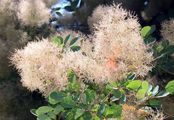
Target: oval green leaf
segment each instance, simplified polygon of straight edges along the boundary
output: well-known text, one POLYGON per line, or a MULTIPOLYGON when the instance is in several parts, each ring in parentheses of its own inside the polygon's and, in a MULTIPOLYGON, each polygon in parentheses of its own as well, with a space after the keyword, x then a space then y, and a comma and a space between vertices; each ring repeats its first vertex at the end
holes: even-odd
POLYGON ((53 109, 53 108, 49 106, 41 106, 43 107, 39 107, 36 111, 36 114, 39 115, 47 113, 54 110, 53 109))
POLYGON ((172 81, 171 81, 167 84, 165 88, 167 92, 171 93, 169 94, 174 94, 174 80, 172 81))
POLYGON ((139 87, 140 89, 140 87, 142 83, 142 81, 138 80, 133 80, 135 81, 130 81, 128 85, 126 87, 129 89, 133 90, 137 90, 139 87))

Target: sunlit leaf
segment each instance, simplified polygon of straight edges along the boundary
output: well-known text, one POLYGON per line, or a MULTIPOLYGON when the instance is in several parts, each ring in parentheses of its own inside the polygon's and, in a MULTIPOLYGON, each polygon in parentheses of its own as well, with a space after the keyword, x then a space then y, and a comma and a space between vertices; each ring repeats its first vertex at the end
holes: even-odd
POLYGON ((153 26, 146 26, 141 29, 141 34, 144 38, 147 37, 153 33, 156 29, 155 25, 151 25, 153 26))
POLYGON ((120 105, 116 105, 112 104, 114 105, 109 106, 108 105, 105 109, 104 115, 108 118, 114 118, 121 117, 122 111, 122 107, 120 105))
POLYGON ((63 43, 63 38, 59 36, 56 36, 52 38, 52 42, 58 46, 62 45, 63 43))
POLYGON ((171 93, 169 94, 174 94, 174 80, 171 81, 167 84, 165 88, 167 92, 171 93))
POLYGON ((138 91, 136 95, 136 98, 139 100, 144 98, 147 91, 146 89, 142 89, 138 90, 138 91))
POLYGON ((139 87, 140 89, 140 87, 142 83, 142 81, 138 80, 133 80, 135 81, 130 81, 128 85, 126 87, 129 89, 133 90, 137 90, 139 87))

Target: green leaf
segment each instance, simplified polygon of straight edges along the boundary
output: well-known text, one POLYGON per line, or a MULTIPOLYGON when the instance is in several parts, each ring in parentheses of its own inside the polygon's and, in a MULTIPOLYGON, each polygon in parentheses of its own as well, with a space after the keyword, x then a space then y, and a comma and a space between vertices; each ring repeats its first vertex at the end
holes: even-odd
POLYGON ((149 83, 147 81, 143 81, 141 86, 143 90, 144 89, 147 91, 149 88, 149 83))
POLYGON ((84 114, 85 111, 82 109, 77 109, 76 112, 75 116, 75 120, 77 119, 84 114))
POLYGON ((68 90, 71 92, 76 92, 80 90, 80 84, 76 82, 77 83, 70 83, 68 86, 68 90))
POLYGON ((161 53, 164 49, 164 46, 162 44, 158 44, 160 45, 157 45, 155 49, 157 53, 161 53))
POLYGON ((80 117, 83 118, 79 120, 92 120, 92 116, 90 112, 84 112, 83 116, 80 117))
POLYGON ((71 40, 70 45, 71 46, 76 43, 79 38, 80 37, 75 37, 75 38, 71 40))
POLYGON ((95 104, 92 108, 92 112, 97 112, 100 106, 99 104, 95 104))
POLYGON ((105 112, 106 106, 104 103, 102 104, 101 104, 98 110, 97 115, 100 117, 102 117, 103 113, 105 112))
POLYGON ((106 107, 105 112, 106 113, 104 113, 107 118, 116 118, 121 117, 122 111, 122 107, 120 105, 116 105, 114 104, 110 106, 108 106, 106 107))
POLYGON ((36 109, 31 109, 30 112, 35 116, 37 116, 36 109))
POLYGON ((62 45, 63 43, 63 38, 59 36, 56 36, 52 38, 52 42, 58 46, 62 45))
POLYGON ((142 81, 138 80, 133 80, 135 81, 130 81, 128 85, 126 87, 129 89, 133 90, 137 90, 139 87, 140 89, 140 87, 142 83, 142 81))
POLYGON ((102 120, 96 115, 95 114, 92 118, 92 120, 102 120))
POLYGON ((138 91, 136 95, 136 98, 139 100, 143 99, 145 97, 147 90, 145 89, 142 89, 138 90, 138 91))
POLYGON ((162 103, 158 100, 156 99, 152 99, 148 101, 148 103, 151 107, 156 108, 160 108, 161 104, 162 103))
POLYGON ((36 111, 36 114, 39 115, 47 113, 54 110, 53 109, 53 108, 49 106, 41 106, 43 107, 39 107, 36 111))
POLYGON ((74 71, 70 69, 67 71, 67 74, 69 82, 73 83, 76 82, 77 77, 74 71))
POLYGON ((71 47, 70 47, 73 52, 78 51, 82 48, 79 46, 73 46, 71 47))
POLYGON ((53 105, 54 105, 62 101, 62 100, 65 96, 66 95, 62 92, 54 92, 56 91, 52 92, 49 96, 49 103, 53 105))
POLYGON ((112 93, 113 94, 113 98, 112 96, 111 99, 113 101, 119 100, 121 98, 122 94, 118 89, 114 89, 112 93))
POLYGON ((44 114, 42 114, 38 116, 37 119, 38 120, 50 120, 52 119, 48 116, 44 114))
POLYGON ((126 95, 122 94, 121 99, 120 97, 119 103, 122 104, 126 102, 126 95))
POLYGON ((167 92, 171 93, 169 94, 174 94, 174 80, 172 81, 171 81, 167 84, 165 88, 167 92))
POLYGON ((70 33, 69 35, 67 35, 64 41, 64 45, 66 45, 68 41, 71 37, 70 33))
POLYGON ((145 38, 152 34, 156 29, 155 25, 151 25, 153 26, 146 26, 141 29, 141 35, 145 38))
POLYGON ((118 88, 118 84, 114 82, 107 84, 104 89, 104 93, 107 94, 109 94, 113 89, 117 89, 118 88))
POLYGON ((58 105, 54 108, 54 112, 53 110, 54 114, 56 114, 57 115, 65 109, 60 105, 58 105))
POLYGON ((136 97, 138 100, 143 99, 146 95, 147 92, 149 88, 149 83, 147 81, 143 81, 141 85, 141 87, 138 91, 136 95, 136 97))
POLYGON ((72 108, 74 109, 68 110, 67 111, 65 115, 66 120, 74 120, 75 118, 74 119, 76 112, 76 108, 72 108))
POLYGON ((72 98, 72 96, 68 96, 66 97, 65 97, 61 103, 61 107, 62 106, 67 109, 72 108, 75 106, 75 102, 72 98))
POLYGON ((148 37, 144 39, 145 44, 149 44, 156 41, 156 38, 151 36, 148 37))
POLYGON ((55 116, 57 115, 52 112, 48 112, 47 114, 49 117, 50 118, 55 120, 57 116, 55 116))
POLYGON ((142 88, 144 92, 144 97, 149 89, 149 85, 150 86, 148 82, 147 81, 143 81, 141 86, 141 90, 142 88))
POLYGON ((88 89, 86 89, 85 92, 86 98, 86 102, 89 103, 90 103, 95 100, 96 95, 96 91, 88 89))

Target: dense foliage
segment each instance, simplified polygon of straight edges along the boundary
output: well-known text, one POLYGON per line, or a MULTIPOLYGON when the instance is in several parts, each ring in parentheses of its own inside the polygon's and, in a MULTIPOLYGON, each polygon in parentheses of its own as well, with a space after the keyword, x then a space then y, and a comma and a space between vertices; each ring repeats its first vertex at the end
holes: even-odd
POLYGON ((135 108, 140 111, 141 109, 143 114, 136 119, 138 119, 150 116, 152 114, 146 110, 144 106, 148 106, 151 108, 156 108, 160 107, 160 103, 158 99, 174 93, 174 81, 169 82, 166 87, 166 90, 162 91, 159 91, 159 86, 153 86, 146 81, 137 80, 133 80, 135 76, 131 75, 125 81, 112 83, 101 86, 97 86, 96 84, 84 82, 80 84, 77 80, 78 78, 72 70, 69 70, 68 73, 69 82, 65 90, 51 92, 48 98, 48 106, 43 106, 36 109, 32 109, 31 112, 33 115, 37 116, 37 120, 59 120, 63 118, 67 120, 96 120, 112 118, 124 119, 125 117, 130 115, 128 114, 124 114, 125 110, 124 105, 132 102, 136 103, 135 108), (134 99, 127 96, 133 94, 134 99))

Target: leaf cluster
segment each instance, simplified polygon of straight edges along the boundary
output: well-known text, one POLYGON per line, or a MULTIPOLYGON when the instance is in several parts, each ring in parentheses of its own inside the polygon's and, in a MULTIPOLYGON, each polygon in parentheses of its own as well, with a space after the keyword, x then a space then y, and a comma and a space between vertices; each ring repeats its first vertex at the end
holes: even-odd
POLYGON ((77 40, 78 42, 79 37, 72 38, 72 36, 71 35, 67 35, 65 39, 60 36, 56 36, 52 38, 52 42, 59 47, 63 48, 61 49, 64 50, 72 50, 74 52, 79 50, 82 48, 80 46, 76 45, 77 40))
POLYGON ((37 117, 37 120, 59 120, 63 118, 67 120, 99 120, 103 119, 114 118, 121 119, 123 110, 122 107, 124 106, 122 105, 127 103, 127 96, 130 92, 134 92, 136 95, 137 103, 139 103, 137 108, 146 106, 155 107, 155 108, 159 107, 160 103, 158 99, 174 93, 174 81, 169 82, 166 87, 166 90, 164 90, 160 91, 158 85, 153 87, 150 83, 146 82, 148 81, 134 80, 135 77, 131 77, 133 78, 128 80, 118 82, 110 83, 103 85, 102 87, 97 85, 93 83, 84 82, 80 82, 78 81, 78 77, 72 70, 68 70, 67 73, 69 82, 65 90, 59 91, 52 91, 48 97, 48 105, 46 106, 42 106, 37 109, 33 109, 32 108, 31 113, 37 117))

